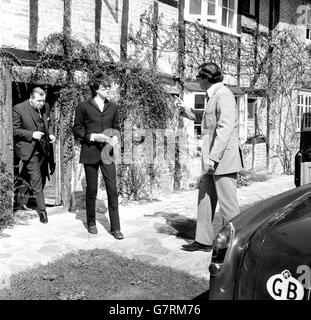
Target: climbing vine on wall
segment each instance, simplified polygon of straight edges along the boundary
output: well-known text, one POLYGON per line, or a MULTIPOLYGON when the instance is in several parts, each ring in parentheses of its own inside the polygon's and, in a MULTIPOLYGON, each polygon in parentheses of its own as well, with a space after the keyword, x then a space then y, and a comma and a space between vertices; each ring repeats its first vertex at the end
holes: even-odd
POLYGON ((123 142, 122 135, 125 120, 131 120, 138 128, 167 128, 170 122, 174 121, 175 116, 170 98, 163 86, 161 77, 156 70, 146 69, 133 55, 124 63, 117 62, 117 55, 107 47, 85 41, 81 41, 58 33, 49 35, 38 47, 40 58, 29 81, 36 82, 40 81, 58 87, 57 98, 55 106, 57 113, 57 117, 55 125, 57 138, 61 140, 64 147, 64 166, 74 157, 74 140, 72 134, 72 128, 75 108, 81 101, 92 97, 90 88, 95 74, 99 71, 109 74, 118 86, 113 98, 119 106, 121 122, 121 145, 123 142))

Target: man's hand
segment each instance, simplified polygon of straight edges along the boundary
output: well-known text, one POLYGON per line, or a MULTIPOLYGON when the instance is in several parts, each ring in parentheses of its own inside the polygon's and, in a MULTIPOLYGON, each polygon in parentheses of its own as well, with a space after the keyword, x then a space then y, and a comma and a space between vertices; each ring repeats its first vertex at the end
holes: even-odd
POLYGON ((50 143, 54 143, 56 139, 57 138, 53 135, 51 134, 49 135, 50 143))
POLYGON ((186 108, 184 103, 179 97, 175 97, 175 103, 174 101, 175 107, 176 107, 180 109, 180 113, 182 110, 183 112, 185 108, 186 108))
POLYGON ((44 133, 39 131, 37 131, 33 132, 33 136, 32 134, 33 139, 38 140, 40 140, 42 137, 43 135, 44 137, 44 133))
POLYGON ((207 163, 205 165, 205 169, 202 173, 202 175, 207 174, 214 174, 216 168, 216 164, 213 160, 209 159, 208 159, 207 163))
POLYGON ((95 134, 94 132, 94 141, 100 142, 103 143, 107 141, 107 139, 110 139, 107 135, 103 134, 95 134))
POLYGON ((113 147, 115 147, 118 143, 118 137, 116 136, 111 137, 113 138, 108 137, 106 141, 113 147))

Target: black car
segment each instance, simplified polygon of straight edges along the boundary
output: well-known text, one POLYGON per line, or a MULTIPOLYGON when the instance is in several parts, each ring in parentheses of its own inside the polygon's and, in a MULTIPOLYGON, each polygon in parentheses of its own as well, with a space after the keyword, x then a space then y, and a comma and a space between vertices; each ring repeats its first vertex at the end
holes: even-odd
POLYGON ((237 299, 258 300, 266 299, 287 300, 310 300, 311 292, 311 184, 306 184, 273 197, 247 209, 224 226, 216 236, 210 268, 210 286, 209 299, 233 300, 237 299))

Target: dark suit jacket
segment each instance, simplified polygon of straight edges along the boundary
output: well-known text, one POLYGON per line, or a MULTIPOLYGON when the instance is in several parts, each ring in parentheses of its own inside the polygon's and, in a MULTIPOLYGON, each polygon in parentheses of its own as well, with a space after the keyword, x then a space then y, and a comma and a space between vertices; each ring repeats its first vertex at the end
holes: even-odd
MULTIPOLYGON (((37 141, 34 139, 32 137, 33 132, 38 130, 38 124, 36 120, 36 112, 33 107, 28 100, 18 104, 13 107, 13 133, 15 145, 15 150, 17 157, 23 160, 27 161, 32 155, 37 141)), ((41 110, 41 112, 45 125, 46 130, 44 138, 48 139, 49 133, 48 129, 47 110, 48 106, 46 104, 41 110)), ((48 149, 44 151, 48 153, 48 149)))
POLYGON ((90 141, 91 133, 104 133, 111 137, 119 134, 120 127, 119 126, 119 112, 116 104, 107 100, 105 101, 104 110, 101 112, 95 101, 92 99, 83 102, 78 105, 75 112, 73 131, 75 138, 79 140, 81 144, 80 163, 84 163, 89 164, 96 163, 101 160, 101 152, 104 144, 96 142, 90 141))

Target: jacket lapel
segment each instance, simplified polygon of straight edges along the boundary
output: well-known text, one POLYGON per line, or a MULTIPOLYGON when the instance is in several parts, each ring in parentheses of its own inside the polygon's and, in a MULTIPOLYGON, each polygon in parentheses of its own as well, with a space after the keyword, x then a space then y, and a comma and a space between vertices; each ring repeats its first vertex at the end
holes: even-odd
MULTIPOLYGON (((94 99, 92 99, 89 101, 92 106, 98 111, 101 113, 101 111, 94 99)), ((103 113, 104 113, 108 110, 111 105, 111 104, 106 98, 104 105, 103 113)))
POLYGON ((103 112, 104 113, 108 110, 111 105, 111 103, 107 100, 105 100, 105 102, 103 112))
POLYGON ((203 119, 205 115, 207 110, 212 103, 215 97, 217 92, 220 88, 224 86, 224 84, 223 83, 219 83, 211 95, 211 97, 209 97, 209 99, 206 105, 203 115, 202 119, 203 119))
POLYGON ((89 100, 90 105, 96 109, 97 111, 101 113, 101 111, 98 106, 94 99, 90 99, 92 100, 89 100))

